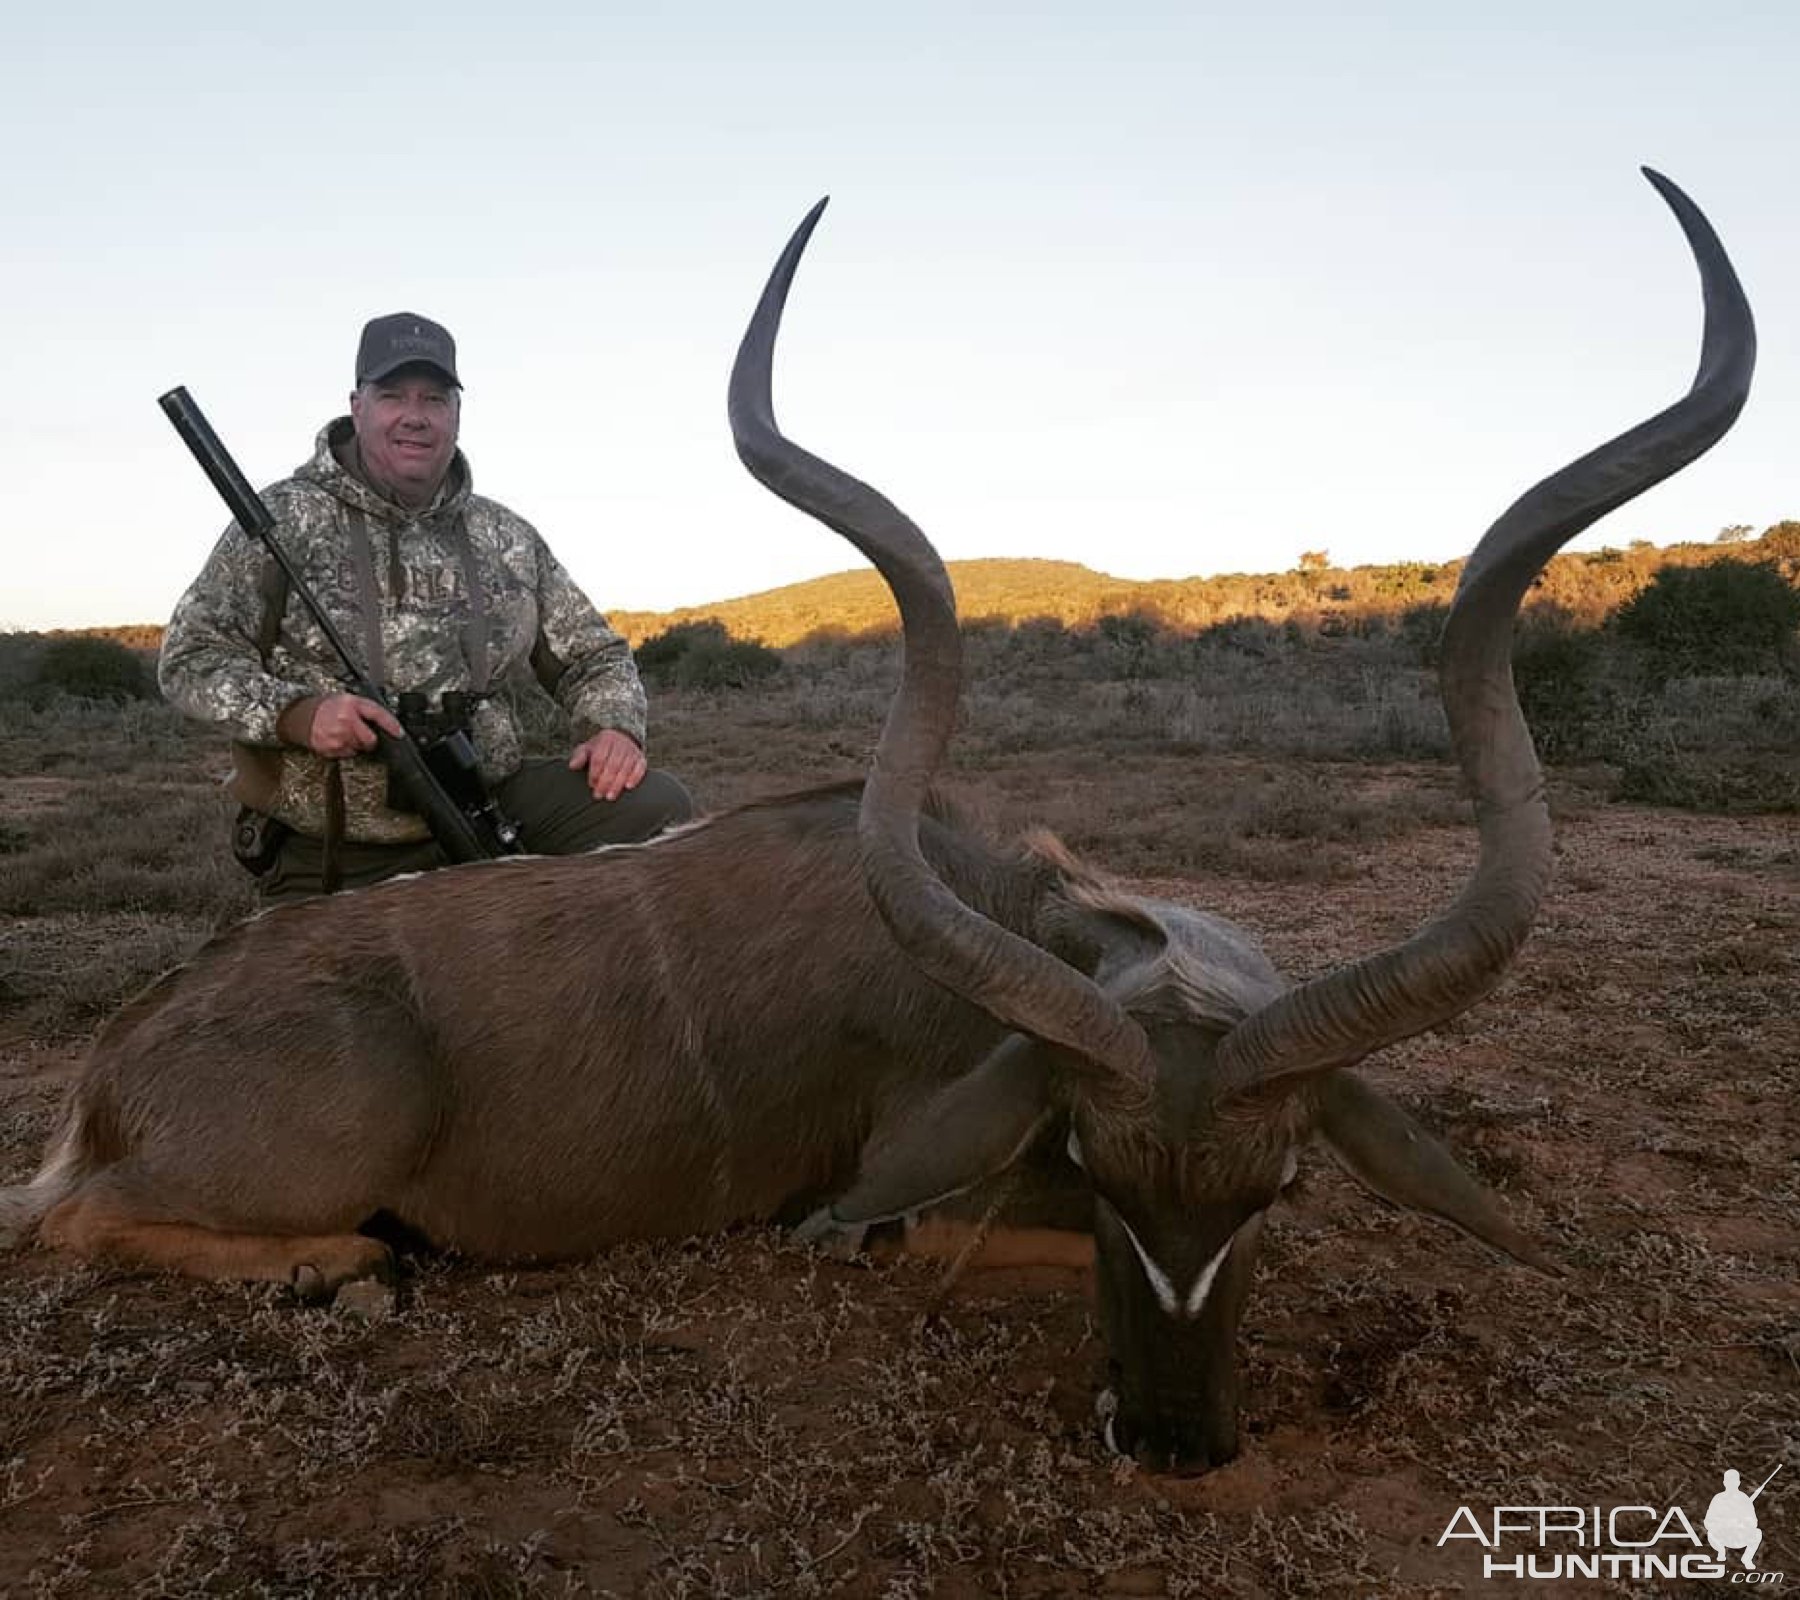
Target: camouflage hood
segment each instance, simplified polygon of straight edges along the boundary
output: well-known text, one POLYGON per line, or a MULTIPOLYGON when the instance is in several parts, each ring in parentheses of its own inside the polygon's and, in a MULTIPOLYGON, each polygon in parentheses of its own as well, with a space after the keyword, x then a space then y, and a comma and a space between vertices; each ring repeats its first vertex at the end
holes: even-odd
MULTIPOLYGON (((418 511, 383 497, 358 475, 351 419, 343 416, 321 430, 312 457, 290 477, 263 491, 278 541, 363 668, 393 692, 416 691, 436 702, 447 689, 483 695, 471 727, 485 777, 494 782, 517 769, 522 755, 522 734, 508 700, 493 694, 509 675, 532 672, 570 716, 576 740, 610 726, 644 741, 644 697, 628 647, 570 578, 533 527, 502 504, 473 493, 469 462, 459 449, 436 500, 418 511)), ((184 712, 218 725, 236 741, 237 789, 244 801, 308 833, 323 832, 326 761, 281 743, 275 725, 282 712, 300 699, 342 691, 341 665, 302 603, 284 588, 264 547, 233 524, 222 536, 199 577, 178 603, 166 634, 158 674, 166 696, 184 712)), ((373 843, 426 838, 421 819, 386 806, 386 770, 370 759, 341 761, 346 797, 346 837, 373 843)))

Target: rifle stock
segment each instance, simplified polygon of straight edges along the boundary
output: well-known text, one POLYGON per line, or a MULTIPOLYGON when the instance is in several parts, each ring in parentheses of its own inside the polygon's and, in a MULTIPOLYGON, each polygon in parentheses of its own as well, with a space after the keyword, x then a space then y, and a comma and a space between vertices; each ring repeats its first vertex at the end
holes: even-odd
MULTIPOLYGON (((158 403, 239 524, 260 541, 285 574, 292 592, 299 598, 343 665, 342 680, 352 693, 394 710, 384 689, 368 679, 274 535, 274 519, 184 387, 179 386, 160 397, 158 403)), ((415 741, 404 735, 396 737, 375 728, 377 758, 384 762, 445 853, 456 863, 492 859, 505 851, 485 840, 429 768, 415 741)))

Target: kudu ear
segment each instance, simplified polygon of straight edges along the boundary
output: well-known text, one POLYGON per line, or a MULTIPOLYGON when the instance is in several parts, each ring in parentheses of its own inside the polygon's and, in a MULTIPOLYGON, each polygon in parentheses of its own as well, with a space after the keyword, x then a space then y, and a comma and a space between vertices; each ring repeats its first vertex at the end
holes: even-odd
POLYGON ((1045 1047, 1032 1038, 1014 1034, 974 1069, 946 1086, 905 1122, 871 1140, 863 1151, 860 1174, 850 1190, 829 1206, 829 1217, 838 1224, 864 1224, 902 1215, 962 1191, 1011 1165, 1028 1149, 1052 1110, 1052 1075, 1045 1047))
POLYGON ((1342 1166, 1369 1190, 1396 1204, 1436 1215, 1522 1263, 1552 1276, 1564 1276, 1561 1268, 1503 1215, 1492 1196, 1464 1172, 1449 1151, 1397 1105, 1347 1071, 1341 1070, 1321 1076, 1315 1087, 1318 1110, 1317 1131, 1342 1166))

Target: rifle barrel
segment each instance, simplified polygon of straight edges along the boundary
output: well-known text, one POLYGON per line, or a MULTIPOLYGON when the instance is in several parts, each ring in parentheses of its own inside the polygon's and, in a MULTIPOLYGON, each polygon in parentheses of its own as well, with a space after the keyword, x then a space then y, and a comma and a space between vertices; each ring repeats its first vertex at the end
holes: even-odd
POLYGON ((159 405, 239 523, 248 532, 260 535, 273 526, 273 517, 236 464, 198 406, 184 386, 179 386, 158 398, 159 405))
POLYGON ((240 527, 258 539, 284 572, 292 592, 300 600, 345 668, 345 680, 357 695, 386 704, 386 696, 363 672, 330 618, 322 608, 274 535, 274 517, 255 491, 184 386, 179 386, 159 397, 158 404, 226 504, 240 527))

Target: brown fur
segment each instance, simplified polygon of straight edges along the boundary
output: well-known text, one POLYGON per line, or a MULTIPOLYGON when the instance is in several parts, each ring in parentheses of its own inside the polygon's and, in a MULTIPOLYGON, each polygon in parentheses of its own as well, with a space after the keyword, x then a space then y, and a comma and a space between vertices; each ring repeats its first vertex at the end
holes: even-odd
MULTIPOLYGON (((80 1254, 118 1257, 204 1275, 291 1278, 303 1263, 334 1281, 371 1270, 378 1257, 356 1233, 380 1212, 438 1244, 484 1258, 572 1256, 627 1238, 682 1235, 790 1211, 848 1184, 866 1138, 977 1060, 1003 1036, 989 1016, 919 976, 893 945, 863 890, 855 835, 856 785, 756 804, 655 844, 580 857, 484 863, 273 911, 228 931, 132 1001, 98 1036, 74 1095, 72 1137, 58 1182, 6 1192, 16 1232, 42 1215, 44 1240, 80 1254)), ((1023 850, 995 851, 943 821, 927 819, 922 837, 934 863, 965 901, 1030 938, 1087 949, 1096 938, 1063 890, 1065 865, 1023 850)))

